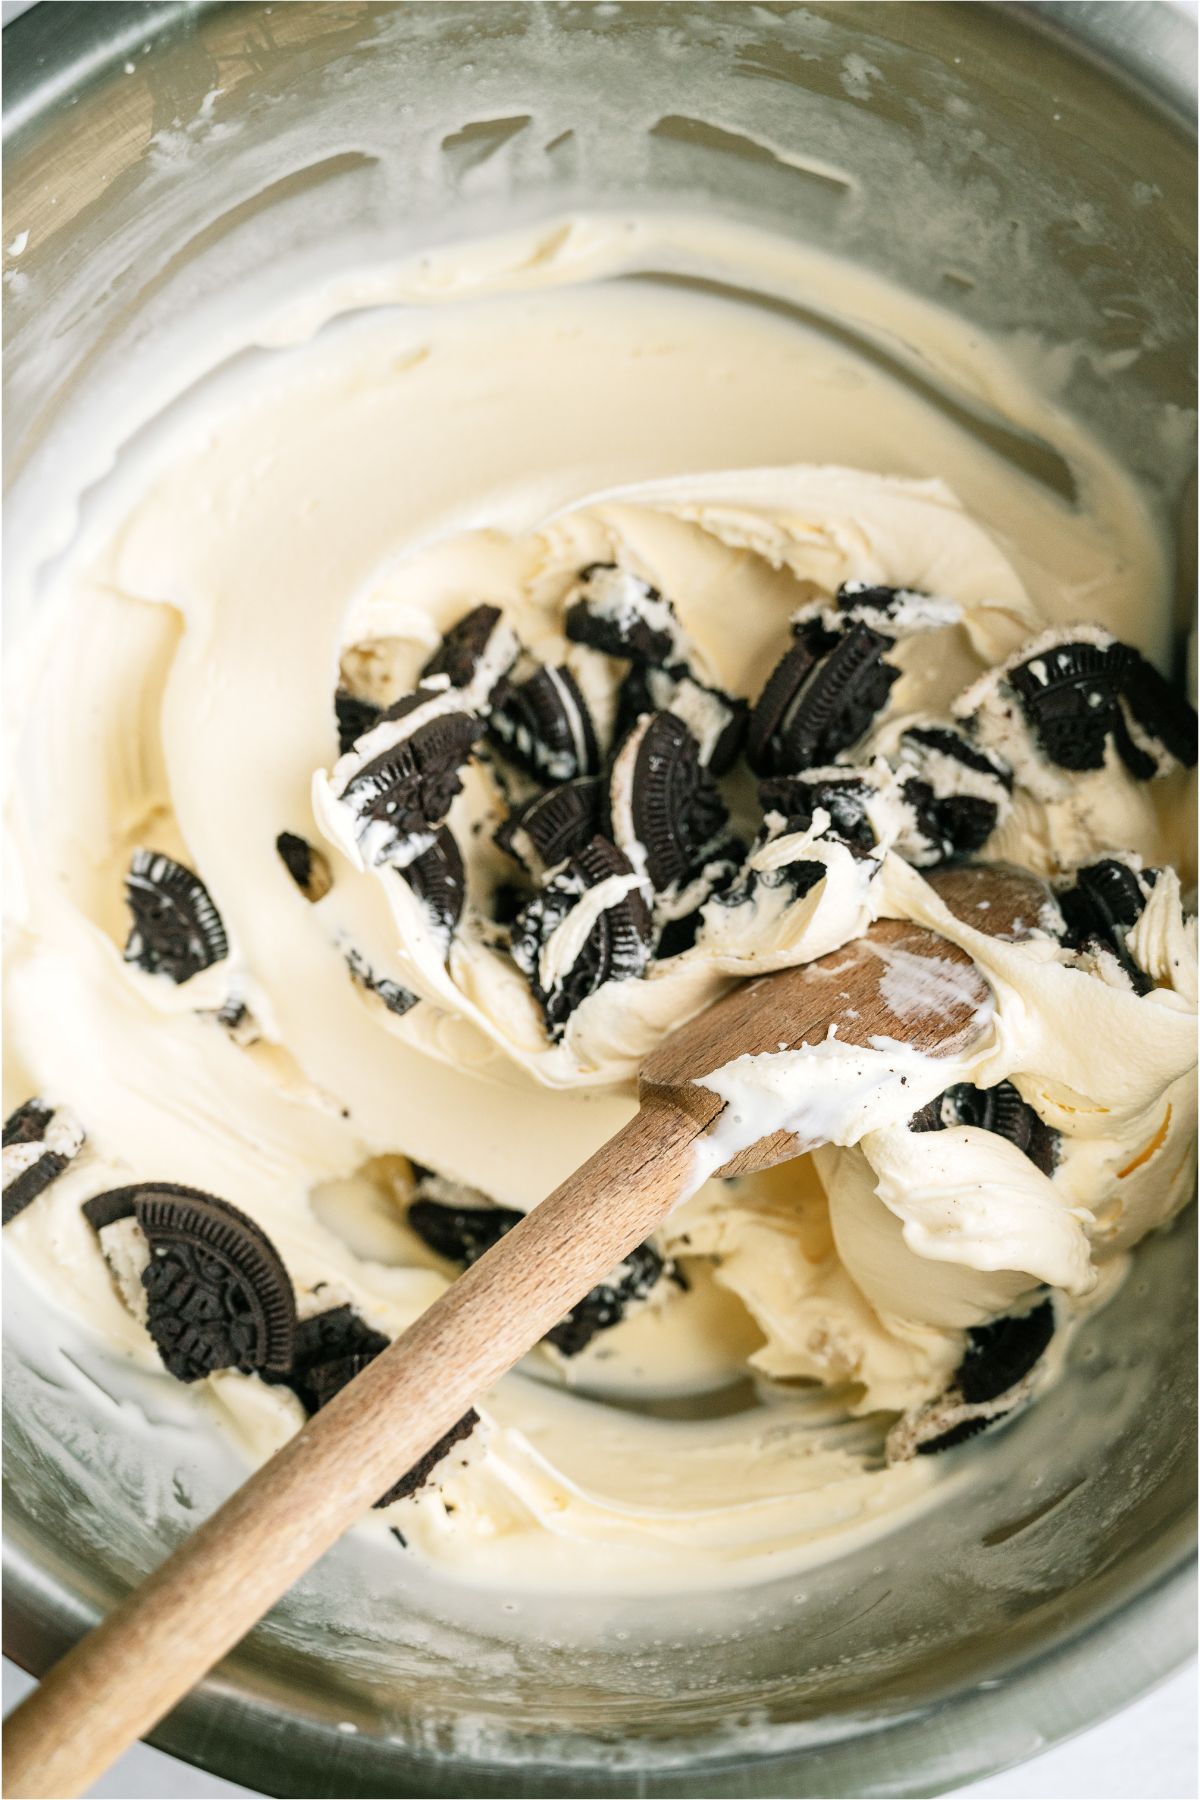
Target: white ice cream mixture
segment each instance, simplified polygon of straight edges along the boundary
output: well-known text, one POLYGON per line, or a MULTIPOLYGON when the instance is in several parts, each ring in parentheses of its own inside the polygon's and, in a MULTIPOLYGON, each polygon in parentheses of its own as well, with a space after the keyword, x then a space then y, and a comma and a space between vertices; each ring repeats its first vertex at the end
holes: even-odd
MULTIPOLYGON (((287 1268, 301 1321, 342 1306, 384 1339, 399 1334, 463 1266, 409 1224, 408 1207, 528 1210, 632 1114, 640 1060, 737 978, 825 956, 884 915, 928 923, 976 956, 995 997, 981 1047, 953 1064, 834 1042, 713 1073, 743 1133, 787 1123, 830 1146, 752 1178, 708 1181, 670 1216, 609 1322, 578 1349, 545 1344, 480 1404, 481 1421, 417 1490, 379 1515, 403 1536, 379 1547, 485 1583, 693 1585, 776 1572, 896 1517, 935 1487, 946 1457, 912 1455, 929 1418, 956 1425, 969 1330, 1053 1304, 1053 1348, 1006 1386, 1004 1412, 1050 1377, 1076 1318, 1113 1292, 1130 1249, 1189 1199, 1194 1132, 1195 928, 1185 914, 1187 777, 1136 699, 1121 698, 1096 768, 1064 767, 1012 684, 1052 688, 1064 644, 1107 658, 1116 639, 1166 666, 1164 575, 1155 524, 1112 464, 1061 420, 1041 423, 1074 468, 1077 507, 997 457, 921 394, 799 324, 701 293, 605 279, 633 255, 624 223, 581 219, 542 257, 525 240, 444 254, 397 284, 405 299, 355 317, 347 288, 249 336, 276 346, 176 418, 63 560, 8 662, 12 689, 6 1115, 36 1095, 54 1112, 43 1133, 5 1148, 6 1188, 50 1152, 64 1165, 7 1226, 11 1255, 57 1319, 150 1372, 163 1367, 147 1326, 146 1239, 132 1218, 95 1230, 83 1203, 130 1183, 179 1183, 229 1202, 259 1225, 287 1268), (702 768, 716 755, 731 701, 753 703, 805 628, 824 654, 856 625, 882 633, 891 684, 852 740, 794 770, 733 768, 715 778, 732 821, 680 881, 656 886, 637 827, 637 742, 620 758, 623 683, 641 666, 645 715, 672 712, 702 768), (925 877, 938 860, 912 781, 996 812, 975 857, 1021 865, 1069 897, 1078 870, 1116 859, 1138 915, 1105 940, 1044 915, 1008 943, 953 918, 925 877), (355 809, 354 778, 432 721, 467 714, 478 728, 445 816, 408 835, 355 809), (126 880, 139 850, 195 873, 216 911, 218 952, 181 982, 132 958, 126 880), (511 809, 575 775, 591 755, 617 863, 593 880, 540 862, 528 835, 494 842, 511 809), (488 724, 505 691, 550 667, 568 745, 556 761, 488 724), (466 684, 437 676, 397 719, 378 714, 411 694, 446 632, 482 604, 502 621, 466 684), (649 919, 638 961, 549 1014, 621 908, 649 919), (465 905, 449 924, 406 873, 447 826, 464 861, 465 905), (566 613, 585 595, 602 630, 656 629, 671 647, 639 665, 568 636, 566 613), (771 773, 860 784, 844 816, 823 789, 800 822, 756 795, 771 773), (564 899, 524 958, 511 922, 557 879, 564 899), (1025 1139, 977 1121, 1001 1085, 1025 1139), (284 832, 314 852, 307 889, 276 848, 284 832), (338 750, 336 689, 364 707, 338 750), (683 949, 657 954, 658 934, 689 921, 683 949), (869 597, 897 590, 886 619, 869 597)), ((306 1406, 289 1385, 228 1367, 192 1384, 205 1432, 227 1427, 259 1459, 301 1425, 306 1406)), ((899 965, 886 971, 894 1011, 915 998, 899 965)))

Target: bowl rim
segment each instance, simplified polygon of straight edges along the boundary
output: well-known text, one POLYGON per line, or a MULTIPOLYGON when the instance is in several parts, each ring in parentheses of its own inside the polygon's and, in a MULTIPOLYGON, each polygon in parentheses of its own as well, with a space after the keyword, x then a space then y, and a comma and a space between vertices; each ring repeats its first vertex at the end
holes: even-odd
MULTIPOLYGON (((615 1769, 586 1764, 526 1766, 437 1761, 387 1741, 347 1737, 341 1783, 357 1761, 367 1770, 372 1742, 380 1744, 373 1778, 387 1783, 353 1788, 361 1794, 529 1796, 570 1792, 603 1795, 688 1795, 701 1771, 706 1794, 762 1796, 766 1775, 778 1800, 810 1795, 898 1796, 941 1793, 1003 1771, 1074 1737, 1139 1699, 1178 1671, 1195 1654, 1197 1590, 1194 1534, 1154 1578, 1005 1674, 858 1734, 802 1749, 647 1769, 615 1769)), ((104 7, 58 0, 53 10, 41 1, 5 9, 4 141, 8 142, 81 82, 221 0, 112 0, 104 7)), ((1167 0, 988 0, 1028 31, 1051 38, 1122 83, 1188 137, 1196 135, 1196 9, 1167 0)), ((269 1765, 275 1774, 270 1793, 313 1794, 310 1737, 326 1733, 246 1690, 224 1665, 204 1680, 145 1740, 190 1765, 252 1787, 269 1765)), ((4 1544, 4 1652, 29 1675, 40 1677, 101 1616, 94 1607, 55 1584, 12 1536, 4 1544)))
MULTIPOLYGON (((275 1795, 453 1795, 505 1800, 572 1793, 614 1796, 689 1796, 701 1776, 706 1796, 752 1797, 769 1792, 782 1800, 818 1795, 866 1800, 940 1794, 1001 1772, 1072 1738, 1137 1701, 1186 1664, 1195 1651, 1197 1563, 1191 1542, 1181 1542, 1171 1563, 1134 1595, 1114 1601, 1104 1613, 1002 1675, 857 1734, 794 1750, 622 1770, 588 1763, 492 1764, 436 1758, 360 1735, 347 1736, 338 1787, 312 1783, 312 1750, 325 1731, 240 1686, 235 1672, 210 1674, 145 1740, 156 1748, 215 1775, 275 1795), (356 1764, 370 1785, 344 1784, 356 1764), (254 1787, 268 1766, 275 1777, 269 1790, 254 1787)), ((5 1654, 36 1678, 100 1617, 95 1609, 45 1582, 11 1538, 5 1548, 5 1654)))

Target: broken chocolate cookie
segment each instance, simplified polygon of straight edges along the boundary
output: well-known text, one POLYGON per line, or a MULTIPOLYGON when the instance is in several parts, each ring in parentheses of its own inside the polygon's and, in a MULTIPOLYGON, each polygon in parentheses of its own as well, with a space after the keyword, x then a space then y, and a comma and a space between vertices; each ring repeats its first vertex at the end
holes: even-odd
POLYGON ((597 1335, 621 1322, 630 1306, 646 1299, 667 1270, 666 1262, 650 1243, 646 1242, 634 1248, 610 1278, 595 1287, 557 1324, 546 1334, 545 1340, 564 1357, 571 1358, 581 1353, 597 1335))
POLYGON ((555 786, 514 808, 495 833, 495 844, 522 864, 529 873, 540 879, 579 851, 600 831, 605 800, 603 783, 595 778, 585 778, 555 786))
POLYGON ((447 685, 456 689, 471 689, 475 709, 487 705, 496 684, 511 666, 518 652, 517 639, 497 606, 481 604, 470 611, 445 634, 439 647, 420 670, 421 687, 435 688, 447 685))
POLYGON ((460 924, 465 903, 466 885, 463 858, 455 835, 447 825, 438 830, 431 846, 404 866, 399 872, 426 907, 435 925, 449 938, 460 924))
POLYGON ((910 1121, 910 1130, 921 1132, 968 1126, 992 1132, 1004 1138, 1020 1150, 1046 1175, 1051 1175, 1059 1160, 1061 1142, 1059 1133, 1045 1123, 1011 1082, 1005 1081, 986 1089, 958 1083, 927 1104, 910 1121))
POLYGON ((333 884, 332 870, 324 852, 297 834, 285 831, 276 837, 276 849, 288 872, 299 889, 311 903, 316 903, 329 892, 333 884))
POLYGON ((146 1241, 149 1256, 140 1278, 148 1301, 147 1327, 167 1371, 180 1381, 193 1382, 224 1368, 285 1374, 293 1364, 296 1328, 295 1303, 290 1277, 272 1243, 257 1224, 227 1202, 199 1190, 170 1183, 142 1183, 104 1193, 85 1203, 82 1210, 97 1233, 122 1220, 134 1218, 146 1241))
POLYGON ((504 681, 496 690, 488 727, 489 738, 510 762, 539 781, 561 783, 599 774, 601 764, 600 749, 591 715, 577 682, 568 665, 541 667, 521 682, 504 681))
POLYGON ((727 810, 715 781, 699 760, 696 742, 684 722, 670 711, 645 717, 625 743, 614 763, 610 794, 610 810, 614 839, 633 867, 644 867, 652 887, 659 894, 689 879, 716 845, 728 822, 727 810))
POLYGON ((54 1107, 42 1099, 34 1098, 17 1108, 3 1125, 3 1225, 10 1223, 62 1173, 78 1153, 84 1141, 84 1131, 65 1109, 54 1107))
POLYGON ((652 920, 630 861, 608 840, 598 835, 569 861, 523 909, 511 927, 512 957, 527 978, 552 1038, 560 1038, 576 1008, 606 982, 638 977, 646 966, 652 934, 652 920))
POLYGON ((937 1399, 903 1417, 888 1436, 888 1461, 895 1462, 950 1449, 1005 1419, 1030 1396, 1033 1373, 1053 1338, 1056 1324, 1053 1303, 1048 1298, 1025 1313, 1007 1316, 968 1330, 965 1353, 950 1387, 937 1399))
POLYGON ((344 951, 344 958, 352 978, 357 985, 383 1002, 388 1011, 402 1017, 418 1003, 419 995, 391 978, 378 976, 357 949, 350 947, 344 951))
POLYGON ((801 624, 795 642, 775 668, 751 714, 745 752, 752 768, 760 775, 791 774, 816 764, 826 764, 862 737, 884 704, 900 671, 884 659, 892 639, 859 621, 840 633, 828 631, 818 617, 801 624))
POLYGON ((374 702, 355 694, 343 687, 338 687, 335 693, 335 715, 337 727, 339 754, 345 754, 351 750, 356 742, 377 724, 382 715, 382 708, 374 702))
POLYGON ((125 960, 153 975, 162 974, 179 985, 228 955, 228 942, 223 923, 206 887, 195 873, 163 853, 140 849, 134 853, 125 884, 126 899, 133 919, 124 952, 125 960))
POLYGON ((461 769, 471 754, 482 727, 473 715, 453 710, 420 716, 430 703, 419 695, 407 697, 383 714, 383 720, 398 723, 417 722, 395 743, 350 776, 339 797, 354 817, 363 858, 371 867, 387 862, 404 863, 428 848, 431 835, 440 827, 462 786, 461 769))
POLYGON ((644 715, 667 710, 681 718, 696 741, 699 760, 716 776, 729 772, 741 750, 750 716, 747 702, 700 681, 685 665, 660 666, 634 665, 623 682, 618 695, 615 741, 621 743, 644 715))
POLYGON ((1137 965, 1127 947, 1127 937, 1143 913, 1157 874, 1154 870, 1138 870, 1114 856, 1075 871, 1057 897, 1066 925, 1068 946, 1082 953, 1106 952, 1114 958, 1137 994, 1152 992, 1155 982, 1137 965))
POLYGON ((679 657, 684 641, 672 604, 649 582, 614 563, 595 563, 581 570, 575 597, 569 597, 564 618, 566 636, 610 656, 655 664, 665 663, 679 657))

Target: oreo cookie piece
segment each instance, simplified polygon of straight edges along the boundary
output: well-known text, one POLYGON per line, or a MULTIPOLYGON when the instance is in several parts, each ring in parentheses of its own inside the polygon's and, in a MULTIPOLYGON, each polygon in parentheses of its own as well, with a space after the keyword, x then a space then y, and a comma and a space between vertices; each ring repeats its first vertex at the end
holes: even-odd
POLYGON ((286 1374, 293 1365, 296 1331, 295 1301, 289 1275, 272 1243, 259 1226, 227 1202, 193 1188, 166 1183, 143 1183, 98 1195, 81 1209, 96 1231, 132 1216, 148 1242, 149 1260, 140 1277, 148 1303, 147 1327, 167 1371, 180 1381, 193 1382, 225 1368, 286 1374))
POLYGON ((955 1377, 955 1384, 969 1405, 992 1401, 1010 1389, 1032 1370, 1050 1344, 1055 1328, 1053 1303, 1047 1299, 1023 1315, 1009 1316, 969 1329, 967 1351, 955 1377))
POLYGON ((802 622, 795 642, 774 670, 751 714, 745 754, 757 775, 791 774, 816 764, 830 764, 839 753, 861 738, 885 703, 899 670, 883 659, 892 639, 859 621, 840 634, 828 631, 818 617, 802 622))
POLYGON ((576 1007, 607 981, 639 977, 648 959, 653 924, 630 861, 608 840, 598 835, 572 858, 522 910, 511 927, 511 956, 527 977, 552 1039, 560 1037, 576 1007), (611 883, 611 898, 596 910, 588 898, 590 891, 611 883), (579 933, 559 933, 571 914, 577 913, 581 927, 579 933))
MULTIPOLYGON (((457 1204, 424 1196, 419 1183, 416 1197, 410 1204, 406 1215, 409 1226, 423 1242, 438 1255, 470 1267, 525 1216, 516 1210, 485 1204, 457 1204)), ((438 1182, 437 1187, 445 1191, 451 1184, 438 1182)))
POLYGON ((1007 683, 1017 697, 1032 732, 1045 755, 1059 767, 1079 772, 1103 768, 1108 737, 1124 735, 1124 722, 1119 703, 1133 655, 1123 644, 1085 641, 1065 641, 1044 649, 1007 672, 1007 683))
POLYGON ((1181 693, 1140 653, 1126 645, 1128 657, 1123 679, 1122 698, 1127 731, 1117 739, 1118 748, 1131 773, 1142 780, 1169 772, 1173 766, 1194 767, 1197 759, 1197 714, 1181 693))
POLYGON ((592 1289, 546 1336, 545 1340, 566 1358, 574 1357, 586 1348, 598 1334, 620 1323, 630 1306, 646 1298, 666 1271, 666 1262, 650 1243, 646 1242, 632 1250, 612 1276, 592 1289))
POLYGON ((511 664, 517 652, 516 638, 503 621, 501 610, 493 605, 481 604, 469 612, 446 633, 440 645, 420 671, 420 684, 436 687, 447 684, 454 688, 469 688, 481 673, 487 673, 486 687, 490 690, 511 664))
POLYGON ((940 725, 912 726, 901 735, 897 761, 898 773, 913 770, 900 784, 911 820, 896 842, 898 852, 917 867, 929 867, 979 852, 1011 809, 1012 771, 1004 760, 952 727, 940 725))
POLYGON ((85 1135, 82 1129, 65 1109, 55 1108, 42 1099, 34 1098, 17 1108, 3 1124, 3 1225, 10 1223, 64 1171, 82 1147, 85 1135))
POLYGON ((745 738, 749 715, 748 702, 700 682, 684 664, 661 667, 637 665, 631 668, 618 693, 615 741, 621 742, 644 715, 662 711, 674 712, 688 727, 696 741, 700 761, 717 776, 727 773, 737 759, 745 738))
POLYGON ((678 658, 685 642, 672 605, 659 590, 635 574, 612 563, 594 563, 580 571, 578 597, 568 602, 564 618, 566 637, 610 656, 657 664, 678 658))
MULTIPOLYGON (((675 1278, 676 1272, 648 1241, 634 1250, 605 1281, 594 1287, 543 1339, 568 1358, 579 1354, 597 1334, 620 1323, 630 1306, 645 1298, 665 1273, 675 1278)), ((418 1197, 408 1206, 407 1223, 435 1253, 469 1268, 524 1217, 519 1211, 483 1204, 461 1205, 422 1196, 423 1185, 445 1194, 453 1194, 453 1186, 434 1177, 429 1183, 418 1185, 418 1197)))
MULTIPOLYGON (((460 769, 470 756, 481 728, 471 714, 449 711, 434 714, 351 776, 339 796, 354 816, 366 858, 372 865, 404 858, 414 842, 439 828, 462 786, 460 769)), ((428 697, 409 696, 382 715, 386 720, 400 720, 428 703, 428 697)))
POLYGON ((700 762, 696 742, 684 722, 672 712, 660 712, 643 721, 627 741, 614 763, 610 794, 610 811, 616 843, 635 867, 643 863, 653 889, 660 894, 690 879, 718 840, 728 822, 727 810, 712 775, 700 762))
MULTIPOLYGON (((429 1481, 434 1470, 456 1445, 466 1439, 480 1422, 478 1413, 472 1408, 409 1470, 373 1504, 378 1509, 414 1494, 429 1481)), ((375 1352, 348 1355, 338 1360, 324 1363, 315 1371, 313 1384, 316 1412, 325 1406, 374 1360, 375 1352)))
POLYGON ((659 906, 655 913, 655 924, 660 928, 654 950, 655 959, 661 961, 692 948, 703 923, 703 908, 711 902, 727 899, 741 876, 747 853, 745 841, 734 839, 722 844, 710 859, 703 862, 698 872, 669 907, 659 906))
POLYGON ((489 738, 513 764, 542 782, 567 782, 600 773, 600 751, 592 719, 577 681, 568 666, 540 667, 524 681, 514 684, 506 680, 496 688, 487 730, 489 738))
POLYGON ((456 838, 448 826, 442 826, 429 849, 405 865, 400 873, 424 904, 438 928, 450 936, 460 923, 465 903, 465 873, 462 855, 456 838))
POLYGON ((351 692, 340 685, 335 692, 334 705, 340 754, 346 754, 352 749, 355 742, 378 723, 382 715, 382 708, 375 703, 351 692))
POLYGON ((418 1003, 419 997, 416 993, 390 978, 377 976, 361 953, 353 947, 344 950, 344 958, 353 980, 361 987, 381 1000, 388 1010, 397 1016, 403 1016, 418 1003))
POLYGON ((1136 964, 1126 948, 1127 935, 1140 918, 1153 884, 1154 871, 1139 872, 1117 858, 1107 858, 1074 872, 1073 885, 1059 891, 1057 898, 1066 924, 1068 946, 1078 951, 1101 949, 1112 953, 1139 995, 1152 991, 1155 983, 1136 964))
POLYGON ((955 623, 962 615, 958 603, 913 589, 848 580, 838 588, 835 600, 837 610, 852 620, 868 624, 893 636, 934 629, 955 623))
POLYGON ((773 777, 759 783, 759 799, 765 814, 774 813, 783 818, 785 832, 810 831, 818 807, 828 813, 831 822, 825 834, 835 837, 858 855, 870 855, 879 841, 868 811, 869 804, 877 795, 877 788, 866 776, 854 770, 834 766, 813 768, 795 775, 773 777))
POLYGON ((162 853, 139 849, 134 853, 125 884, 126 898, 133 918, 123 957, 149 974, 163 974, 178 985, 228 956, 228 942, 222 920, 204 884, 194 872, 162 853))
POLYGON ((333 884, 332 872, 328 859, 321 850, 299 835, 285 831, 276 837, 276 849, 288 872, 299 889, 310 902, 316 903, 329 892, 333 884))
POLYGON ((1003 759, 974 742, 964 733, 948 725, 911 726, 902 734, 901 746, 925 755, 935 754, 945 758, 964 771, 977 775, 984 781, 998 785, 1006 792, 1011 792, 1013 785, 1013 773, 1003 759))
POLYGON ((348 1303, 298 1321, 296 1325, 292 1365, 285 1375, 262 1370, 263 1378, 273 1385, 288 1385, 311 1415, 320 1405, 319 1391, 322 1370, 349 1357, 371 1358, 388 1346, 389 1338, 368 1325, 348 1303))
POLYGON ((1008 1316, 968 1330, 966 1350, 952 1384, 942 1396, 902 1418, 889 1434, 887 1445, 888 1461, 895 1462, 951 1449, 1005 1419, 1030 1396, 1033 1372, 1054 1336, 1055 1318, 1052 1300, 1047 1299, 1025 1314, 1008 1316))
POLYGON ((495 843, 537 877, 550 871, 585 847, 601 827, 604 796, 602 781, 588 777, 553 787, 515 808, 494 834, 495 843))
POLYGON ((1059 1160, 1061 1135, 1044 1122, 1011 1082, 1004 1081, 991 1088, 983 1089, 967 1084, 954 1085, 921 1109, 910 1121, 909 1130, 924 1132, 968 1125, 993 1132, 1016 1146, 1046 1175, 1051 1175, 1059 1160))

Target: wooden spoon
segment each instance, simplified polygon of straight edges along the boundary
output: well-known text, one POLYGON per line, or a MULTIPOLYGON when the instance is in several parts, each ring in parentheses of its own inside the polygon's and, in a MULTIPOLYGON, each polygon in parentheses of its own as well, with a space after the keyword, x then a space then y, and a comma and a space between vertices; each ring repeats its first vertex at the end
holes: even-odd
MULTIPOLYGON (((865 1046, 877 1035, 901 1040, 935 1058, 961 1055, 977 1040, 989 989, 966 953, 921 927, 881 919, 864 937, 814 963, 743 984, 667 1038, 642 1069, 638 1114, 571 1177, 511 1230, 239 1489, 138 1588, 63 1658, 5 1724, 4 1794, 23 1797, 79 1795, 134 1740, 148 1731, 399 1476, 414 1464, 576 1303, 654 1230, 689 1188, 699 1141, 724 1109, 719 1094, 695 1083, 736 1057, 822 1042, 833 1024, 842 1043, 865 1046), (895 1015, 881 990, 881 973, 898 953, 962 965, 956 996, 922 1014, 895 1015)), ((946 904, 998 936, 1022 935, 1046 891, 1028 877, 971 870, 947 878, 946 904)), ((719 1173, 746 1174, 813 1147, 776 1131, 730 1159, 719 1173)))

